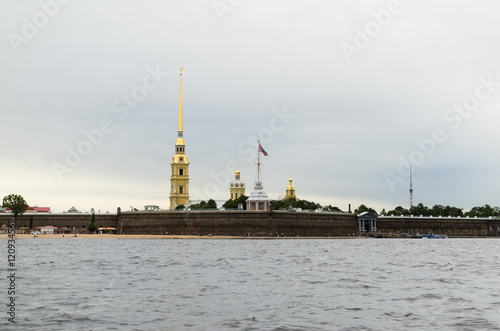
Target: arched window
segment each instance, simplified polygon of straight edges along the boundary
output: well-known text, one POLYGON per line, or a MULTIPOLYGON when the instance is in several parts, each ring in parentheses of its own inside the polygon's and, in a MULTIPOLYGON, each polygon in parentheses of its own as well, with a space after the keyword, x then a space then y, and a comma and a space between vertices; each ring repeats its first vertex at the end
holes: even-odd
POLYGON ((179 186, 179 193, 181 193, 182 195, 183 191, 183 187, 181 186, 179 186))
POLYGON ((179 169, 179 175, 182 176, 184 172, 183 169, 179 169))
POLYGON ((238 193, 235 193, 235 199, 239 198, 238 197, 238 193))

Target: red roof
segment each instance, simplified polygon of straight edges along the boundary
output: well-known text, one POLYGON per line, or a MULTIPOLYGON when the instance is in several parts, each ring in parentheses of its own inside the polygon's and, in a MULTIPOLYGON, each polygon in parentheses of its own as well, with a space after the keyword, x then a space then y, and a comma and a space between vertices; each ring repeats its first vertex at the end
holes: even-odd
POLYGON ((33 207, 33 210, 37 212, 50 212, 50 207, 33 207))
MULTIPOLYGON (((48 212, 46 213, 50 212, 50 207, 32 207, 28 206, 27 210, 32 210, 38 212, 48 212)), ((11 210, 10 208, 6 208, 6 210, 11 210)))

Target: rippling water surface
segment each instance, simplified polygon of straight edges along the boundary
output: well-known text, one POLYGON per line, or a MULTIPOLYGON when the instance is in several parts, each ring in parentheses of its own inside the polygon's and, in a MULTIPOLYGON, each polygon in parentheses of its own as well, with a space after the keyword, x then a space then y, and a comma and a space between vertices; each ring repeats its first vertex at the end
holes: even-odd
MULTIPOLYGON (((80 239, 61 240, 17 240, 17 311, 15 328, 8 323, 6 313, 0 321, 0 329, 39 330, 359 330, 496 330, 500 328, 500 278, 499 239, 449 239, 445 240, 393 239, 337 239, 214 240, 80 239)), ((3 304, 7 295, 8 281, 3 277, 0 290, 3 304)))

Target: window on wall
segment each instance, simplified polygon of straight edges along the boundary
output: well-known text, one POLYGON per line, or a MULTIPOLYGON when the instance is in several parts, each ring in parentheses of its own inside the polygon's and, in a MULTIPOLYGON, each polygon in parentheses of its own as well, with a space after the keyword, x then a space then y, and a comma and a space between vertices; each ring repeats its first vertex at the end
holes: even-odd
POLYGON ((183 193, 183 188, 181 185, 179 188, 179 193, 183 193))
POLYGON ((181 177, 184 173, 184 170, 183 169, 179 169, 179 174, 181 177))
POLYGON ((235 193, 235 197, 237 200, 238 196, 238 193, 235 193))

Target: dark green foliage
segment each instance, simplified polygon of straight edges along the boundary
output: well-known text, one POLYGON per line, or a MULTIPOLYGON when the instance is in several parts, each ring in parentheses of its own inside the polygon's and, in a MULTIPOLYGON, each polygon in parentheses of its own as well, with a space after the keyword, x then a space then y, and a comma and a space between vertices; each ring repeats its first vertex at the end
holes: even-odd
POLYGON ((357 209, 358 214, 360 214, 364 212, 368 212, 375 215, 379 215, 378 214, 375 210, 375 209, 365 206, 367 205, 361 204, 357 209))
POLYGON ((462 208, 454 207, 447 205, 448 206, 438 205, 434 205, 431 209, 421 203, 416 206, 414 206, 408 210, 403 208, 402 206, 398 206, 393 210, 388 211, 385 215, 392 215, 399 216, 408 215, 421 216, 446 217, 450 216, 453 217, 462 217, 466 216, 473 217, 496 217, 500 216, 500 207, 492 207, 487 204, 483 206, 479 206, 471 208, 471 210, 465 213, 464 213, 462 208))
POLYGON ((408 209, 404 209, 402 206, 398 206, 393 210, 389 210, 387 213, 387 215, 392 215, 399 216, 406 215, 410 215, 408 209))
POLYGON ((425 206, 421 203, 420 203, 416 206, 414 206, 410 208, 409 213, 412 215, 421 216, 419 215, 426 216, 432 216, 432 210, 425 206))
POLYGON ((91 223, 88 225, 87 230, 91 232, 92 233, 96 231, 97 230, 97 226, 95 224, 95 215, 96 214, 92 213, 91 223))
POLYGON ((185 209, 185 205, 184 204, 180 204, 176 206, 175 210, 184 210, 185 209))
POLYGON ((28 205, 24 199, 21 195, 11 194, 4 197, 3 200, 2 206, 5 208, 9 208, 14 215, 17 220, 17 215, 21 215, 27 210, 28 206, 28 205))
POLYGON ((316 203, 305 200, 300 200, 296 201, 295 199, 290 199, 286 200, 271 200, 271 206, 272 204, 274 210, 284 209, 288 209, 290 205, 293 209, 297 208, 300 208, 304 210, 313 210, 320 209, 321 205, 316 203))
POLYGON ((198 204, 194 204, 190 206, 191 211, 192 210, 203 209, 217 209, 217 205, 215 201, 212 199, 211 199, 207 201, 209 202, 202 201, 198 204))
POLYGON ((246 210, 246 201, 248 198, 247 196, 243 195, 242 195, 236 199, 232 200, 230 199, 225 202, 223 206, 226 209, 237 209, 239 204, 242 203, 243 205, 243 209, 246 210))
POLYGON ((344 212, 341 209, 335 206, 327 205, 329 206, 326 206, 322 207, 324 211, 339 212, 344 212))
POLYGON ((197 204, 193 204, 189 207, 191 210, 204 209, 204 208, 206 204, 206 202, 205 201, 201 201, 201 202, 197 204))
POLYGON ((499 216, 500 209, 497 207, 491 207, 491 206, 487 204, 481 207, 479 206, 471 208, 471 210, 470 211, 465 213, 465 216, 474 217, 484 217, 495 216, 499 216))
POLYGON ((213 199, 209 199, 205 207, 207 209, 217 209, 217 205, 215 201, 213 199))

